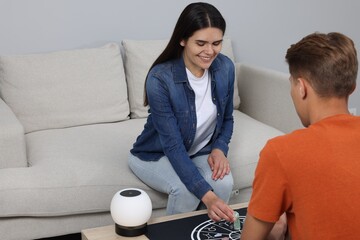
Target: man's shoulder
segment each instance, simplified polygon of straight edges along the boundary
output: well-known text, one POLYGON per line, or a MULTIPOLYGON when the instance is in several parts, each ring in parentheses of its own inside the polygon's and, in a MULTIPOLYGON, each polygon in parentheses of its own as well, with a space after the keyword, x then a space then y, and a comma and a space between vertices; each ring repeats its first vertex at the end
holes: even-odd
POLYGON ((300 128, 302 129, 298 129, 294 130, 291 132, 283 135, 277 136, 269 140, 268 142, 274 144, 278 144, 287 143, 293 141, 304 139, 304 137, 310 137, 312 134, 311 130, 310 130, 307 128, 300 128))

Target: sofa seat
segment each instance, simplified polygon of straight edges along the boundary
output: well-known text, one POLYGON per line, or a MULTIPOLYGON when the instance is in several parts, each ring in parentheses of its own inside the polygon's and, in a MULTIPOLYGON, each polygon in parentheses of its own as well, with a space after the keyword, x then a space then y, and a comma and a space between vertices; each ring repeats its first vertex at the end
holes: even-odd
MULTIPOLYGON (((146 119, 135 119, 135 120, 112 123, 88 125, 84 126, 33 132, 26 135, 29 168, 15 168, 3 169, 0 176, 1 186, 0 192, 2 196, 0 206, 1 217, 26 216, 59 216, 83 213, 102 212, 109 210, 109 200, 120 188, 140 186, 148 190, 132 173, 127 167, 127 155, 136 136, 142 128, 146 119)), ((155 208, 163 207, 165 203, 165 197, 154 191, 149 191, 155 208)))
MULTIPOLYGON (((0 206, 1 217, 34 216, 38 217, 63 216, 75 214, 80 214, 106 212, 109 210, 109 201, 119 189, 134 187, 144 189, 150 196, 154 209, 161 209, 166 207, 167 195, 155 191, 143 184, 128 168, 127 161, 129 150, 142 129, 146 119, 129 120, 115 123, 98 124, 34 132, 26 135, 30 168, 15 168, 3 169, 0 177, 1 187, 0 192, 2 196, 0 206)), ((258 152, 269 138, 282 134, 280 131, 259 122, 236 110, 234 114, 235 128, 228 155, 235 181, 234 188, 236 195, 251 185, 252 176, 258 160, 258 152)), ((250 196, 240 195, 246 200, 250 196)))

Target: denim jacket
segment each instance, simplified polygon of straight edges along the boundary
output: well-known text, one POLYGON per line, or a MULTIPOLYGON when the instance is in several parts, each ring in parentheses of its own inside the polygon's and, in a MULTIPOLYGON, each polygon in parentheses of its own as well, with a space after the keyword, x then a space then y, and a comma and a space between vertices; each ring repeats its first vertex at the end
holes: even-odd
MULTIPOLYGON (((131 150, 132 154, 145 161, 155 161, 166 155, 178 175, 187 188, 191 192, 200 199, 212 188, 201 175, 191 159, 187 152, 190 148, 193 142, 195 135, 197 123, 195 104, 195 95, 187 78, 183 57, 154 66, 148 75, 146 86, 149 105, 149 115, 143 131, 138 137, 131 150)), ((234 83, 234 64, 229 58, 219 53, 209 68, 211 80, 212 99, 217 108, 217 119, 215 131, 209 144, 199 151, 195 156, 209 154, 211 150, 217 148, 223 151, 226 156, 228 152, 228 147, 233 131, 233 105, 234 83)))

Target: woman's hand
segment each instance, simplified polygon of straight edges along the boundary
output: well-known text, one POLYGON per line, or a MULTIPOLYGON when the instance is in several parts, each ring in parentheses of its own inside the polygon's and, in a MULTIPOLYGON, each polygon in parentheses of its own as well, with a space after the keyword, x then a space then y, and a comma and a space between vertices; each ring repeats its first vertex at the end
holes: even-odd
POLYGON ((217 222, 223 219, 230 222, 234 222, 235 220, 234 213, 232 209, 221 199, 217 197, 215 193, 211 191, 208 191, 203 197, 201 200, 206 205, 208 213, 209 218, 214 221, 217 222))
POLYGON ((211 153, 209 154, 208 161, 210 167, 213 173, 212 175, 212 179, 214 180, 223 179, 224 176, 230 173, 230 167, 228 159, 226 157, 223 152, 219 149, 213 149, 211 153))

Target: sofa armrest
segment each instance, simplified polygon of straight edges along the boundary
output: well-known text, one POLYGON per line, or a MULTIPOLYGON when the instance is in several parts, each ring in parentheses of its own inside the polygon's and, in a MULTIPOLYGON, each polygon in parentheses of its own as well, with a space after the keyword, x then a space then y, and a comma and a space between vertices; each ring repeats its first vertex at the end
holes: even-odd
POLYGON ((0 161, 0 169, 5 168, 23 167, 27 167, 26 147, 24 131, 23 127, 16 117, 12 111, 0 97, 0 161))
POLYGON ((288 133, 296 129, 303 127, 296 113, 290 94, 290 88, 289 75, 278 71, 262 68, 241 63, 236 63, 236 71, 238 83, 239 95, 241 100, 240 111, 259 121, 276 128, 286 133, 288 133))

